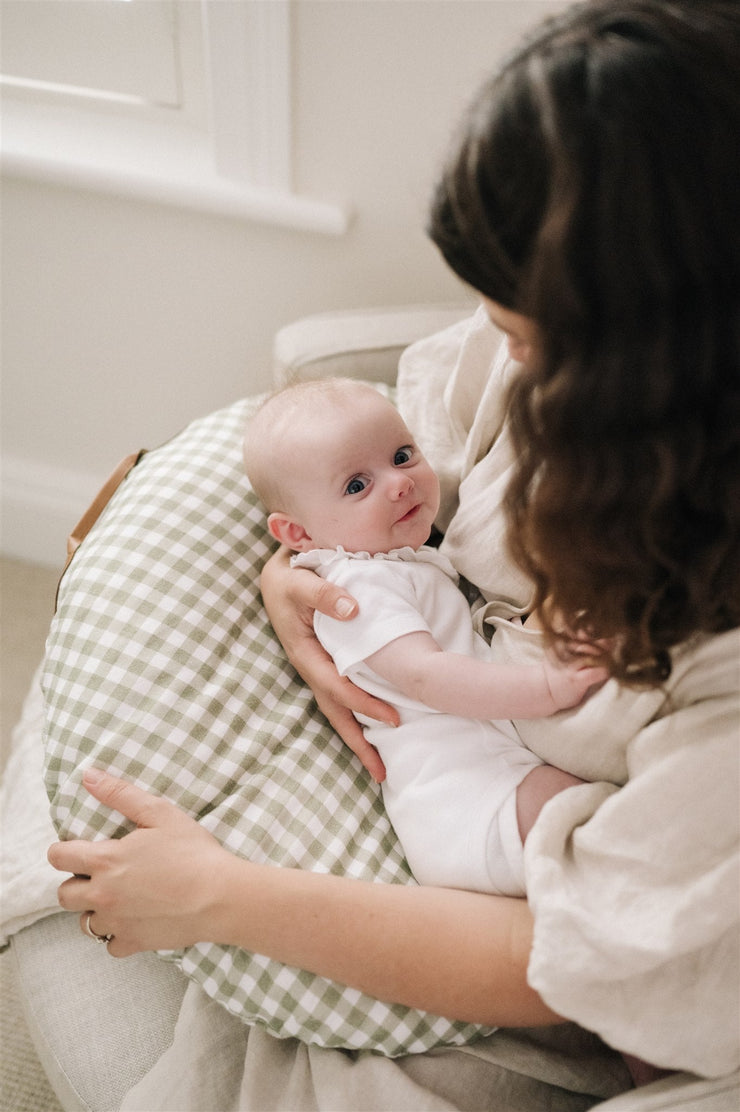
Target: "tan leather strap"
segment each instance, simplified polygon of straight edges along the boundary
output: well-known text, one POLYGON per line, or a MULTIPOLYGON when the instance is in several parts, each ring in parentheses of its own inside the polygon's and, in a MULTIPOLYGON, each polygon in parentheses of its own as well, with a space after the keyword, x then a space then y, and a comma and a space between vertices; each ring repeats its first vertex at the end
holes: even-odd
POLYGON ((88 534, 115 492, 126 477, 146 453, 146 449, 128 455, 121 461, 99 491, 92 502, 70 534, 67 539, 67 558, 60 578, 60 582, 79 546, 88 534))

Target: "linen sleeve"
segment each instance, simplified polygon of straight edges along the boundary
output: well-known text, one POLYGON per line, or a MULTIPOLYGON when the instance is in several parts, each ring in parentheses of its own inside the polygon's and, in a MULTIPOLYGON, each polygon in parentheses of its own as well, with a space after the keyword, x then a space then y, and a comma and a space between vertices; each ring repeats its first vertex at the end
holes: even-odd
POLYGON ((738 697, 739 633, 733 631, 710 640, 681 664, 663 716, 645 726, 628 746, 629 781, 621 789, 606 783, 588 784, 560 794, 547 804, 527 841, 525 852, 527 890, 536 923, 529 971, 530 982, 554 1010, 600 1035, 608 1044, 665 1068, 690 1071, 705 1076, 721 1076, 739 1067, 738 862, 740 701, 738 697))

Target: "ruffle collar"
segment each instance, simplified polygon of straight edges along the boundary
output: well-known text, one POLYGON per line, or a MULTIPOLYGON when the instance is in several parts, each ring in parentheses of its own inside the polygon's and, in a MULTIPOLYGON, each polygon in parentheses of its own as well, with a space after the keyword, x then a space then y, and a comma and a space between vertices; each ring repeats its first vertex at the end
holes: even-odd
POLYGON ((424 545, 417 549, 407 546, 392 550, 387 553, 350 552, 339 546, 335 549, 318 549, 296 554, 291 557, 291 566, 313 570, 320 574, 337 562, 347 560, 396 562, 409 563, 426 563, 437 567, 457 583, 459 577, 449 559, 433 547, 424 545))

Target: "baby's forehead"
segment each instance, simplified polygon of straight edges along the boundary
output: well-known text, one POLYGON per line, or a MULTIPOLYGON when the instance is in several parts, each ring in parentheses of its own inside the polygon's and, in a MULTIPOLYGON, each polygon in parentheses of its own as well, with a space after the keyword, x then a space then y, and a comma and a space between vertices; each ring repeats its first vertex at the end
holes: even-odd
POLYGON ((292 417, 300 417, 301 425, 313 424, 325 427, 345 428, 369 422, 402 423, 400 415, 390 400, 369 385, 353 383, 346 385, 305 391, 296 394, 292 401, 292 417))
POLYGON ((345 460, 366 450, 369 442, 376 448, 384 433, 404 438, 410 435, 399 412, 388 398, 368 384, 344 380, 322 380, 314 383, 301 384, 272 397, 274 408, 268 403, 264 423, 272 448, 287 464, 297 456, 318 453, 326 461, 341 454, 345 460))
POLYGON ((301 413, 299 438, 304 445, 320 449, 323 456, 340 456, 346 461, 370 456, 390 438, 404 438, 410 435, 400 414, 391 401, 370 387, 362 391, 358 390, 311 400, 318 402, 301 413))
POLYGON ((343 379, 331 380, 315 382, 313 390, 308 383, 305 397, 309 398, 313 406, 320 409, 334 406, 356 410, 363 407, 386 408, 393 408, 389 400, 371 385, 357 381, 343 379))

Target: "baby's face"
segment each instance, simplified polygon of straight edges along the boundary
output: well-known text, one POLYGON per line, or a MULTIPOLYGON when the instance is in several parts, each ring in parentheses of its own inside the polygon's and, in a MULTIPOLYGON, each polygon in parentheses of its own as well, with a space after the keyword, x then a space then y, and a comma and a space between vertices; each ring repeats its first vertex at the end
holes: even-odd
POLYGON ((439 507, 439 479, 415 444, 396 407, 374 391, 368 390, 359 394, 357 407, 328 405, 324 411, 307 421, 311 428, 300 438, 303 446, 292 461, 296 516, 310 537, 302 549, 343 547, 349 551, 384 552, 405 546, 418 547, 427 541, 439 507))

